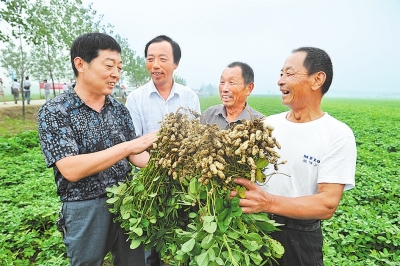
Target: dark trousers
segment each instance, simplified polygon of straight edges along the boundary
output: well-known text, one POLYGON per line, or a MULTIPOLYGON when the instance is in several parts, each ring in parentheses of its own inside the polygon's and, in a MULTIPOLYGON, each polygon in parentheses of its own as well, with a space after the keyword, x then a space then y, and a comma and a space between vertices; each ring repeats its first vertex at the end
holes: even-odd
POLYGON ((66 247, 67 255, 71 265, 76 266, 102 266, 104 258, 108 252, 111 252, 113 259, 114 266, 145 266, 144 252, 142 246, 136 249, 130 249, 130 243, 127 239, 127 235, 120 225, 112 221, 114 217, 109 211, 105 203, 108 198, 104 197, 91 200, 68 202, 63 203, 62 212, 64 219, 66 233, 63 240, 66 247))
POLYGON ((270 215, 270 218, 274 220, 278 223, 284 224, 284 226, 280 226, 281 231, 272 233, 272 238, 280 242, 285 249, 283 257, 277 260, 278 264, 274 264, 272 265, 287 266, 323 266, 323 252, 322 254, 323 236, 319 220, 298 220, 274 215, 270 215))
POLYGON ((24 90, 24 100, 28 101, 27 102, 27 104, 30 104, 30 90, 24 90))
POLYGON ((158 252, 157 253, 155 249, 150 249, 152 250, 146 250, 145 253, 145 265, 148 266, 159 266, 163 265, 161 262, 160 256, 158 252))

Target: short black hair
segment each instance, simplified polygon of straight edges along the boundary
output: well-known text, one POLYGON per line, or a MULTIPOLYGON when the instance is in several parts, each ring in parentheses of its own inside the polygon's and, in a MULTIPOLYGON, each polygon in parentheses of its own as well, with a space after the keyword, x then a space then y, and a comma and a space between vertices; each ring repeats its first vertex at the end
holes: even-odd
POLYGON ((302 52, 306 52, 306 57, 304 60, 303 65, 307 70, 309 76, 320 71, 324 72, 326 75, 326 79, 322 87, 322 94, 324 95, 329 89, 332 82, 333 76, 333 67, 331 59, 327 53, 323 50, 319 48, 313 47, 299 47, 301 48, 294 49, 291 53, 302 52))
POLYGON ((254 82, 254 71, 248 64, 241 62, 236 61, 231 63, 226 67, 232 68, 238 66, 241 68, 242 72, 242 76, 244 80, 244 85, 247 85, 254 82))
POLYGON ((147 58, 148 47, 153 43, 155 43, 165 41, 169 42, 171 44, 173 52, 174 62, 177 66, 179 64, 181 57, 181 50, 179 44, 173 40, 169 37, 165 35, 159 35, 151 40, 146 44, 144 54, 145 52, 145 58, 147 58))
POLYGON ((76 38, 71 47, 70 54, 72 67, 76 78, 78 76, 78 72, 74 64, 74 58, 78 57, 82 58, 85 62, 90 63, 94 59, 98 57, 100 50, 106 50, 115 51, 121 54, 121 48, 114 38, 106 34, 102 33, 94 32, 96 33, 87 33, 83 34, 76 38))

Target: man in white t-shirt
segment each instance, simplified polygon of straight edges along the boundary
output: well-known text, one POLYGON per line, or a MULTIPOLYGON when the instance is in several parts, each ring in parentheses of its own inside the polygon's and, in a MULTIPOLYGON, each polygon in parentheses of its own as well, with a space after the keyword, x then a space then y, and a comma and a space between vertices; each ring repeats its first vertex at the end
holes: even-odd
POLYGON ((31 83, 28 76, 24 79, 23 86, 24 100, 28 101, 27 102, 27 104, 30 104, 30 94, 31 90, 30 92, 31 83))
POLYGON ((50 100, 50 90, 51 86, 50 83, 47 82, 47 80, 46 78, 43 82, 44 84, 44 88, 45 98, 46 102, 50 100))
MULTIPOLYGON (((323 265, 323 255, 322 251, 323 239, 320 221, 330 219, 334 214, 339 204, 343 191, 353 188, 355 184, 356 150, 355 138, 353 132, 347 125, 332 117, 321 109, 321 100, 331 85, 333 74, 331 59, 327 53, 319 48, 309 47, 302 47, 293 51, 292 55, 288 57, 281 71, 281 76, 278 82, 282 96, 282 103, 290 108, 290 111, 267 117, 265 122, 274 127, 273 135, 281 145, 281 149, 277 151, 283 160, 287 160, 287 164, 279 165, 278 174, 274 174, 263 184, 255 184, 246 179, 239 178, 234 182, 246 186, 245 198, 240 200, 240 205, 244 213, 252 213, 267 212, 272 219, 279 223, 284 224, 279 232, 273 232, 272 237, 277 240, 284 246, 285 250, 283 257, 277 260, 280 266, 293 265, 323 265)), ((267 169, 266 175, 274 173, 275 169, 267 169)), ((237 192, 231 192, 231 196, 236 196, 237 192)))
POLYGON ((15 78, 11 85, 11 91, 14 98, 14 99, 16 105, 19 97, 19 94, 21 86, 19 82, 18 84, 17 78, 16 80, 15 78))

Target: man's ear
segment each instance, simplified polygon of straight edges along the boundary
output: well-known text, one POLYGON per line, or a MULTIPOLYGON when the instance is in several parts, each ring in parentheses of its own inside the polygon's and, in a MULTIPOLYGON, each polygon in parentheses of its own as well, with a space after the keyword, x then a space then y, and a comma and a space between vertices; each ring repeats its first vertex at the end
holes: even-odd
POLYGON ((317 90, 322 87, 326 79, 326 74, 322 71, 320 71, 312 75, 312 90, 317 90))
POLYGON ((254 88, 254 83, 252 82, 250 83, 247 85, 246 84, 246 89, 247 91, 246 96, 249 96, 254 88))
POLYGON ((76 69, 77 69, 78 72, 84 72, 84 65, 85 61, 81 58, 80 57, 76 57, 74 60, 74 64, 76 69))

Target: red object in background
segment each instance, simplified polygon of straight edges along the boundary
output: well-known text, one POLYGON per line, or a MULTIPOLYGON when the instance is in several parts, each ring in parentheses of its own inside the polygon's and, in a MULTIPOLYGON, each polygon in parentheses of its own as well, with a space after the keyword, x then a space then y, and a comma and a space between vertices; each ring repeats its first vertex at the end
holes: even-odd
MULTIPOLYGON (((62 90, 62 86, 65 84, 62 83, 54 83, 54 86, 56 90, 62 90)), ((44 89, 44 82, 40 82, 39 85, 40 83, 40 89, 44 89)), ((47 82, 50 84, 50 89, 52 90, 53 88, 53 84, 51 82, 47 82)))

